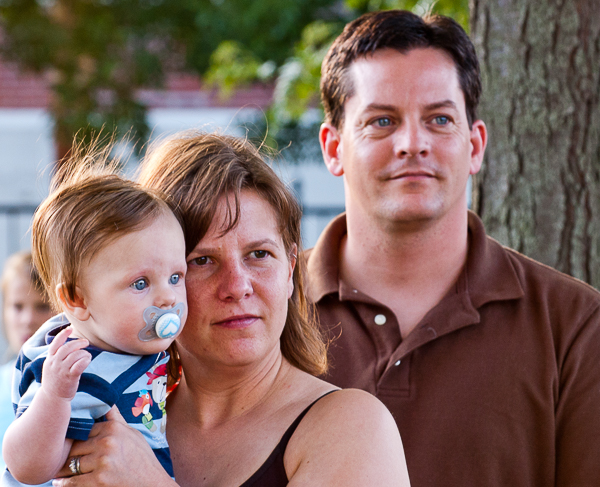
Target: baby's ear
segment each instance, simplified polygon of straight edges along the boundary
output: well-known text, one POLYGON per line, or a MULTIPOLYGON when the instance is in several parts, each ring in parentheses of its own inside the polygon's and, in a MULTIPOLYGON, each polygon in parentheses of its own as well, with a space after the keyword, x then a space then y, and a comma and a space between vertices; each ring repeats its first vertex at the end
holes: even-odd
POLYGON ((76 294, 73 300, 69 297, 64 283, 59 283, 56 288, 56 294, 65 311, 70 314, 79 321, 86 321, 90 316, 90 314, 83 298, 80 288, 76 287, 76 294))

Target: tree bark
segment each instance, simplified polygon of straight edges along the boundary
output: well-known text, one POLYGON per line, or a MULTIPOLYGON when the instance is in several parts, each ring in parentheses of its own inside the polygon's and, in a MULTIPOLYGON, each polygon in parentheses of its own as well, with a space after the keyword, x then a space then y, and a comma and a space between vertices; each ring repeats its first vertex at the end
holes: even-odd
POLYGON ((600 0, 471 0, 471 33, 481 64, 484 92, 478 116, 488 124, 489 141, 483 168, 474 181, 473 207, 482 217, 488 233, 502 243, 561 271, 573 275, 600 289, 600 0))

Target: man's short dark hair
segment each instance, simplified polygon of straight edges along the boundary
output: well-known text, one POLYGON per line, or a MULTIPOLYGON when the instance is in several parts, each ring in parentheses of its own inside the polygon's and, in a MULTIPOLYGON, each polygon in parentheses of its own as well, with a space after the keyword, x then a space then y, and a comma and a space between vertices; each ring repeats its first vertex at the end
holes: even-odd
POLYGON ((417 48, 434 48, 442 50, 451 56, 457 69, 461 89, 464 95, 469 128, 476 119, 476 111, 481 93, 481 82, 479 64, 473 44, 462 27, 454 20, 446 16, 429 15, 422 18, 408 11, 396 10, 378 12, 367 13, 346 25, 344 30, 331 46, 322 64, 321 97, 325 113, 325 121, 339 129, 343 126, 345 102, 354 94, 352 80, 348 73, 349 66, 357 59, 370 55, 381 49, 389 48, 404 53, 417 48))

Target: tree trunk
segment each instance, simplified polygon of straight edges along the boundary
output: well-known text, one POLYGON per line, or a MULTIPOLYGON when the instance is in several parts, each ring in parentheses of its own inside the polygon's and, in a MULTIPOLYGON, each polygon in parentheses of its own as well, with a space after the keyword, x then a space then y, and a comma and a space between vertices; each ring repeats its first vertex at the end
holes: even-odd
POLYGON ((600 289, 600 0, 471 0, 471 34, 481 62, 484 91, 479 116, 488 125, 489 141, 483 168, 474 183, 473 207, 482 217, 489 234, 504 244, 561 271, 573 275, 600 289))

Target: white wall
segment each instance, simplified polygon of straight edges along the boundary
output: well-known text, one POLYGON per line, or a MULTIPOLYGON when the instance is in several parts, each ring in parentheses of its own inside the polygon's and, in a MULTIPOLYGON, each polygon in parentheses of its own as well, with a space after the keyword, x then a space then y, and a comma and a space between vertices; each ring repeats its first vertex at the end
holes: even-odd
POLYGON ((289 184, 295 191, 304 208, 304 216, 302 221, 303 243, 305 249, 313 247, 322 231, 332 218, 344 210, 344 194, 343 179, 331 175, 322 161, 309 161, 303 164, 275 164, 274 168, 281 178, 289 184))
MULTIPOLYGON (((55 150, 52 137, 52 122, 45 110, 33 109, 0 109, 0 268, 3 268, 5 259, 14 252, 30 248, 30 232, 31 218, 35 208, 47 194, 50 172, 55 156, 55 150)), ((0 359, 5 348, 4 336, 0 332, 0 359)))
MULTIPOLYGON (((5 210, 7 206, 36 207, 47 194, 50 172, 55 155, 55 151, 52 136, 52 123, 50 118, 43 110, 29 109, 0 109, 0 205, 5 210)), ((29 227, 31 213, 7 218, 5 214, 0 214, 0 251, 0 258, 3 262, 5 256, 17 250, 30 248, 29 239, 25 234, 29 227)))

